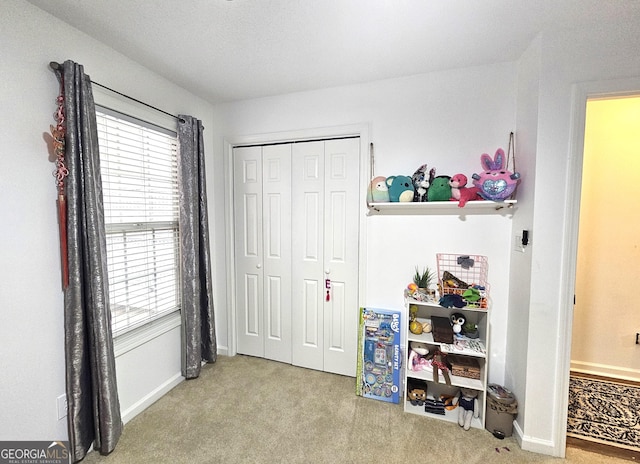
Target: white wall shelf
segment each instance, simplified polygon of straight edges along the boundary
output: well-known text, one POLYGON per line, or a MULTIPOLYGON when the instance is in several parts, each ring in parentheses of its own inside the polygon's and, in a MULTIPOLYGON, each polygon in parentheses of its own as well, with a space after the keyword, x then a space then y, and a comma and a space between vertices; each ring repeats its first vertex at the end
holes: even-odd
POLYGON ((457 201, 414 202, 400 202, 368 203, 369 215, 418 215, 422 214, 426 215, 431 214, 437 215, 450 214, 464 215, 469 214, 496 214, 511 215, 514 213, 517 200, 506 200, 501 202, 482 200, 467 202, 465 206, 460 208, 457 201))

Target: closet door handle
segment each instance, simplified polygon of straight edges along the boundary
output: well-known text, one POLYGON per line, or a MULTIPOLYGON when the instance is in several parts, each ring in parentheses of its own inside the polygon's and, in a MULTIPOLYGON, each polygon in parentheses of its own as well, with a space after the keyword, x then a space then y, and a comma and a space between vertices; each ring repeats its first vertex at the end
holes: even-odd
POLYGON ((325 269, 325 274, 329 275, 330 273, 330 269, 328 268, 325 269))
POLYGON ((256 267, 257 269, 261 269, 262 265, 263 264, 257 264, 256 267))

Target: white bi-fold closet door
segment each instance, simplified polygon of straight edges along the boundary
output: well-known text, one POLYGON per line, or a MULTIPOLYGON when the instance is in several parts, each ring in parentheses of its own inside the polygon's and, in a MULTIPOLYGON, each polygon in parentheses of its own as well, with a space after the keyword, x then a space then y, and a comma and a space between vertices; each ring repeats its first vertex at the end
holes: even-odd
POLYGON ((237 352, 262 357, 314 369, 354 376, 356 368, 358 305, 359 172, 360 152, 359 138, 342 139, 234 148, 234 207, 237 352))

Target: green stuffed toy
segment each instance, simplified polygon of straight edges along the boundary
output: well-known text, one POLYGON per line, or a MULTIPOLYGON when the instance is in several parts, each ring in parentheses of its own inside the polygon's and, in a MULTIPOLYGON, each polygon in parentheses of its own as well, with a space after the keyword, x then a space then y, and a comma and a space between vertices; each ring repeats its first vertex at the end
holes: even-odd
POLYGON ((434 178, 427 192, 427 201, 449 201, 451 197, 451 187, 449 183, 451 177, 443 175, 434 178))

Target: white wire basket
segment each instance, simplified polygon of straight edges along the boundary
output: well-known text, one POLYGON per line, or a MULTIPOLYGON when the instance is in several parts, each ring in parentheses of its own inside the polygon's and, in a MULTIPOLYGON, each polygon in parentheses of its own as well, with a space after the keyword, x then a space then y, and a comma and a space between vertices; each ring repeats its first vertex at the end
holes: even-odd
POLYGON ((458 254, 437 254, 438 288, 441 296, 448 295, 460 295, 466 303, 466 308, 488 309, 489 287, 487 280, 488 266, 488 261, 487 257, 478 255, 458 254))

